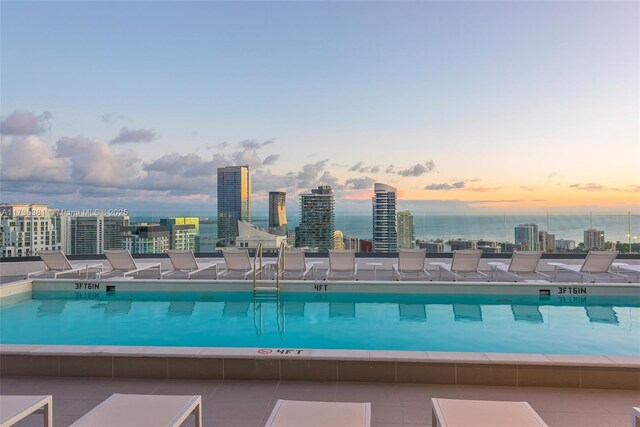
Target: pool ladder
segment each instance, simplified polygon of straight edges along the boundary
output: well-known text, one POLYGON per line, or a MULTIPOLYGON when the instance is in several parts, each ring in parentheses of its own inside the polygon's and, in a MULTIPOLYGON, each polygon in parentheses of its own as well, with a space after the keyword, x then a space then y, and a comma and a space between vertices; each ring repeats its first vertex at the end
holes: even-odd
POLYGON ((262 262, 262 241, 260 241, 257 246, 254 260, 253 283, 254 315, 254 326, 258 335, 262 335, 263 313, 263 303, 270 303, 275 302, 276 305, 278 329, 282 337, 284 333, 284 320, 281 319, 282 313, 282 305, 280 301, 280 277, 284 272, 285 242, 281 242, 275 266, 276 270, 275 281, 275 287, 271 285, 265 286, 257 282, 257 275, 262 275, 264 266, 262 262))

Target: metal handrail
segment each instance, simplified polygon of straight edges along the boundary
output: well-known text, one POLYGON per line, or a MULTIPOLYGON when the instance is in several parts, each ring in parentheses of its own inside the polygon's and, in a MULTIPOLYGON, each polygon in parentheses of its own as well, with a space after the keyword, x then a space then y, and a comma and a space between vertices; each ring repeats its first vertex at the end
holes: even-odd
POLYGON ((281 272, 284 276, 285 260, 285 243, 286 242, 282 241, 279 249, 278 256, 276 262, 276 290, 279 291, 279 284, 281 272))
POLYGON ((256 249, 256 253, 254 257, 253 270, 253 289, 255 293, 257 281, 257 263, 259 258, 260 268, 260 273, 262 276, 262 241, 259 241, 257 246, 256 249))

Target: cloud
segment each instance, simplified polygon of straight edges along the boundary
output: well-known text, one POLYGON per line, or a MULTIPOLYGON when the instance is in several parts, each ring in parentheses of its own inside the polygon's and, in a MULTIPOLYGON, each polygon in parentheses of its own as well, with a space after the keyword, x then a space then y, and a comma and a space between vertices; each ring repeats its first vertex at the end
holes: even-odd
POLYGON ((601 191, 606 190, 604 186, 593 183, 589 183, 585 184, 573 184, 568 187, 583 191, 601 191))
POLYGON ((360 161, 355 164, 356 165, 351 166, 348 170, 353 172, 357 172, 359 171, 364 167, 365 163, 361 161, 360 161))
POLYGON ((52 116, 51 112, 44 112, 40 115, 36 115, 33 113, 21 110, 16 110, 3 120, 0 124, 0 131, 4 136, 17 135, 38 135, 43 133, 49 129, 52 116))
POLYGON ((264 165, 271 165, 275 163, 279 158, 280 156, 277 154, 271 154, 264 159, 263 162, 264 165))
POLYGON ((372 189, 373 185, 376 181, 369 177, 362 177, 358 178, 353 178, 345 180, 344 188, 348 190, 355 190, 372 189))
POLYGON ((478 192, 487 192, 496 191, 502 188, 503 187, 467 187, 465 188, 467 191, 478 192))
POLYGON ((256 167, 262 165, 262 161, 257 154, 255 149, 250 149, 248 148, 243 150, 235 152, 231 155, 231 164, 240 165, 248 165, 252 167, 256 167))
POLYGON ((631 192, 640 192, 640 185, 629 185, 625 187, 609 187, 598 184, 592 183, 588 183, 586 184, 575 184, 569 185, 569 187, 577 190, 590 192, 603 191, 631 192))
POLYGON ((534 189, 534 187, 524 186, 520 186, 520 190, 523 191, 533 191, 534 189))
POLYGON ((139 158, 133 151, 115 152, 108 144, 98 141, 80 137, 72 138, 62 138, 52 147, 45 143, 37 136, 25 137, 2 137, 2 179, 5 188, 8 182, 23 181, 46 183, 64 183, 76 185, 87 185, 111 187, 124 187, 132 185, 140 175, 139 158))
POLYGON ((150 172, 159 172, 174 175, 179 175, 187 177, 213 176, 217 174, 217 168, 226 166, 228 162, 222 155, 216 155, 210 160, 206 160, 200 156, 192 153, 184 155, 175 153, 166 154, 159 158, 143 166, 144 170, 150 172))
POLYGON ((339 183, 338 179, 332 175, 329 171, 325 171, 320 177, 317 182, 314 186, 323 185, 327 185, 331 186, 333 191, 339 195, 339 192, 344 189, 343 185, 339 183))
POLYGON ((360 161, 348 168, 348 171, 354 172, 365 173, 378 173, 381 169, 380 165, 377 165, 367 166, 364 162, 360 161))
POLYGON ((424 189, 427 190, 442 191, 446 191, 464 188, 465 186, 465 182, 463 181, 457 181, 450 184, 450 183, 431 184, 426 186, 424 189))
POLYGON ((323 172, 325 168, 328 161, 327 159, 315 163, 311 163, 303 165, 302 170, 297 173, 296 177, 298 181, 297 186, 299 188, 309 188, 316 185, 318 179, 323 172))
POLYGON ((115 113, 106 113, 98 116, 103 122, 110 125, 113 124, 127 120, 127 117, 123 115, 115 113))
POLYGON ((257 196, 261 194, 266 198, 269 191, 289 190, 293 187, 295 187, 295 178, 293 174, 281 175, 272 174, 269 170, 256 170, 252 175, 252 193, 257 196))
POLYGON ((275 143, 275 140, 271 139, 270 139, 263 142, 260 142, 256 140, 245 140, 241 141, 238 145, 239 148, 250 149, 258 149, 271 144, 275 143))
POLYGON ((435 167, 435 163, 433 161, 429 161, 423 164, 417 164, 406 169, 398 171, 397 174, 402 176, 409 177, 414 177, 421 176, 427 173, 432 171, 435 167))
POLYGON ((67 159, 70 165, 70 176, 74 183, 111 187, 127 186, 140 175, 140 166, 141 160, 133 150, 127 150, 123 152, 116 152, 109 145, 99 141, 81 137, 63 138, 57 141, 55 148, 56 156, 67 159))
POLYGON ((63 182, 69 179, 66 172, 68 164, 65 159, 57 157, 51 147, 44 142, 37 136, 25 136, 3 137, 0 146, 2 154, 1 159, 1 167, 0 176, 3 182, 3 189, 7 187, 5 182, 12 181, 32 180, 50 182, 63 182))
POLYGON ((151 142, 158 137, 158 136, 153 129, 129 129, 128 127, 124 127, 120 129, 118 136, 111 140, 110 144, 141 143, 146 143, 151 142))
POLYGON ((396 167, 392 164, 385 169, 385 172, 391 174, 391 173, 395 173, 396 167))

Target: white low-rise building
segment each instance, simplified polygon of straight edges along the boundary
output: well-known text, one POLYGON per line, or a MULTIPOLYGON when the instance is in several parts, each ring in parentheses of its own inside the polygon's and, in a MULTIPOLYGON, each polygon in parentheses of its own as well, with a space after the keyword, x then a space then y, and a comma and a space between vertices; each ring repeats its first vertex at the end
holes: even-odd
POLYGON ((55 227, 47 204, 0 204, 0 228, 2 236, 0 250, 2 257, 9 257, 32 256, 43 250, 59 250, 60 246, 55 227))
POLYGON ((287 237, 282 235, 274 235, 262 230, 255 226, 247 222, 242 221, 238 221, 238 229, 239 235, 236 239, 236 247, 244 249, 256 249, 260 241, 262 244, 263 252, 274 252, 278 250, 282 242, 287 242, 287 237))

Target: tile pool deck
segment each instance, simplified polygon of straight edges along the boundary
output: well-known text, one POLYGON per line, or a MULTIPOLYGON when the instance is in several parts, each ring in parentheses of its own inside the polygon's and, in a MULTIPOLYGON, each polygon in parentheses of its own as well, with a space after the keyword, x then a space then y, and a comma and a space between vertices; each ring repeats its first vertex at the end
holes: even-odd
MULTIPOLYGON (((640 392, 635 391, 497 387, 481 386, 425 385, 374 383, 300 382, 270 381, 162 380, 27 377, 26 377, 3 377, 0 381, 0 393, 5 394, 52 394, 54 399, 54 426, 67 426, 114 393, 153 394, 200 394, 203 400, 203 420, 205 426, 246 427, 263 427, 277 399, 337 401, 366 401, 372 403, 372 426, 407 427, 431 426, 431 397, 518 401, 528 401, 549 426, 629 426, 632 406, 640 404, 640 392)), ((33 415, 16 425, 20 427, 42 426, 42 415, 33 415)), ((185 426, 192 426, 192 420, 187 420, 185 426)))

